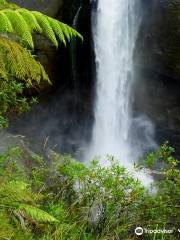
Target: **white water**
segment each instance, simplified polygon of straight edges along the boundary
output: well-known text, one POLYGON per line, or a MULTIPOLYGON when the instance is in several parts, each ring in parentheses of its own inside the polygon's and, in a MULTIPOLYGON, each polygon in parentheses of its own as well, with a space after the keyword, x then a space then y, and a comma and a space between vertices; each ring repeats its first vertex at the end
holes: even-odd
POLYGON ((88 151, 88 158, 91 158, 95 156, 100 156, 103 164, 105 164, 106 155, 109 154, 114 156, 119 159, 121 163, 131 169, 132 169, 133 164, 142 153, 142 146, 145 144, 152 144, 153 128, 149 121, 140 117, 133 119, 132 112, 132 95, 134 77, 133 62, 133 54, 137 35, 141 21, 140 0, 99 0, 97 10, 93 17, 93 32, 96 58, 97 76, 96 98, 95 107, 95 121, 92 136, 92 141, 88 151), (145 132, 144 133, 147 143, 141 142, 140 138, 136 140, 134 135, 138 135, 136 131, 132 130, 134 122, 136 124, 136 128, 139 123, 138 129, 145 132))
MULTIPOLYGON (((79 99, 79 84, 77 72, 77 65, 76 56, 77 52, 76 54, 77 48, 77 40, 76 38, 71 41, 71 60, 72 72, 71 70, 72 74, 72 77, 74 84, 76 99, 79 99)), ((77 30, 78 24, 78 22, 80 14, 82 8, 81 3, 75 15, 72 23, 72 27, 77 30)))

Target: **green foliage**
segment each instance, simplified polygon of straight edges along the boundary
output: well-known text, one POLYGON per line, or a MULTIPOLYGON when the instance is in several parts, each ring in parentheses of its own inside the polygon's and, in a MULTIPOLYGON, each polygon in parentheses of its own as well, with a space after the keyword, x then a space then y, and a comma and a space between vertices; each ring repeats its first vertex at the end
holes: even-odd
POLYGON ((165 163, 164 174, 162 179, 153 183, 156 188, 156 194, 153 194, 143 187, 141 183, 132 177, 125 168, 121 167, 113 158, 109 158, 110 164, 108 168, 100 166, 98 162, 94 160, 88 167, 68 156, 61 156, 54 154, 51 165, 47 164, 42 157, 35 155, 30 157, 31 167, 19 164, 24 158, 24 152, 18 148, 14 148, 5 154, 0 156, 0 203, 1 207, 0 214, 2 220, 0 223, 0 238, 18 239, 69 240, 113 240, 132 240, 139 239, 134 233, 135 227, 140 226, 149 229, 174 229, 174 234, 147 234, 143 235, 143 240, 152 240, 156 239, 171 240, 176 240, 178 236, 176 231, 178 227, 178 214, 179 182, 180 178, 179 171, 176 167, 177 160, 172 157, 170 162, 169 159, 172 149, 165 143, 155 154, 155 162, 158 156, 163 156, 165 163))
POLYGON ((13 76, 14 79, 17 79, 29 84, 29 86, 34 86, 39 84, 41 80, 46 81, 50 81, 44 69, 40 63, 34 59, 34 58, 29 51, 21 46, 17 43, 11 40, 4 37, 0 37, 0 59, 1 63, 0 68, 0 78, 5 80, 8 81, 9 77, 13 76))
POLYGON ((54 222, 58 222, 58 220, 46 212, 36 207, 30 205, 24 204, 20 204, 18 207, 18 213, 22 214, 23 217, 30 218, 28 217, 32 218, 33 221, 37 221, 39 223, 48 222, 52 223, 54 222))
POLYGON ((166 172, 166 168, 168 168, 169 170, 170 167, 173 168, 178 166, 178 163, 179 161, 173 157, 174 152, 175 154, 175 149, 171 147, 168 145, 168 141, 166 141, 158 150, 147 154, 146 158, 143 162, 143 165, 141 163, 142 168, 144 166, 149 168, 150 169, 157 169, 161 171, 165 174, 166 172))
POLYGON ((32 225, 33 226, 42 223, 50 223, 57 222, 57 219, 41 209, 38 203, 42 201, 43 197, 40 193, 36 193, 32 191, 31 186, 27 182, 23 175, 21 170, 16 163, 15 158, 19 159, 21 152, 18 148, 14 148, 5 155, 0 157, 0 165, 1 169, 0 176, 0 204, 1 208, 0 213, 1 218, 0 225, 0 239, 9 237, 11 239, 21 239, 20 234, 22 237, 22 239, 26 239, 26 235, 28 235, 28 240, 30 235, 32 225))
POLYGON ((36 99, 32 97, 31 99, 27 99, 25 92, 28 93, 33 89, 37 90, 44 86, 51 83, 43 67, 35 58, 27 48, 34 49, 33 34, 34 32, 41 34, 51 41, 54 46, 58 48, 58 42, 62 42, 65 46, 73 37, 83 38, 76 30, 61 22, 36 11, 30 11, 20 7, 15 4, 1 0, 0 3, 0 127, 8 127, 7 115, 13 112, 20 113, 28 111, 31 105, 32 104, 36 103, 36 99))
POLYGON ((29 51, 21 46, 17 43, 11 40, 4 37, 0 37, 0 80, 1 78, 0 85, 0 126, 3 127, 7 125, 7 121, 3 117, 5 113, 10 112, 16 112, 20 113, 28 110, 31 104, 35 103, 35 99, 28 100, 23 94, 24 90, 35 88, 35 89, 39 87, 43 82, 51 83, 42 65, 37 61, 34 58, 29 51))
POLYGON ((38 61, 36 61, 29 51, 17 43, 11 40, 1 36, 0 39, 0 80, 1 78, 0 85, 0 127, 7 127, 7 122, 4 115, 7 113, 14 112, 22 113, 23 112, 29 110, 30 105, 36 102, 34 97, 29 100, 23 94, 24 90, 33 89, 37 89, 41 85, 46 83, 50 84, 50 80, 43 67, 38 61))
POLYGON ((63 42, 65 46, 66 45, 66 41, 70 41, 73 37, 78 37, 82 40, 82 37, 77 31, 65 24, 58 21, 39 12, 35 11, 30 11, 26 9, 20 8, 16 8, 18 9, 6 9, 0 10, 0 33, 9 33, 14 34, 20 37, 21 41, 27 46, 28 46, 33 49, 34 47, 33 39, 32 35, 33 31, 42 34, 52 42, 54 46, 58 47, 58 41, 63 42))

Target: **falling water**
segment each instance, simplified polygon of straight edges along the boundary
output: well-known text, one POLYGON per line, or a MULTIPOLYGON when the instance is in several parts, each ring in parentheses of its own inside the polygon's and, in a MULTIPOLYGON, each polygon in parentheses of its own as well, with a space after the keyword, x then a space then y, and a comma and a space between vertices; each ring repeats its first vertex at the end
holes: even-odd
MULTIPOLYGON (((79 84, 77 70, 77 63, 76 59, 77 53, 77 39, 75 38, 73 39, 72 40, 70 44, 71 50, 71 63, 72 69, 71 74, 72 72, 72 78, 74 85, 75 94, 77 99, 79 98, 79 84)), ((82 7, 81 2, 80 5, 75 15, 72 23, 72 27, 77 30, 78 24, 78 22, 80 14, 82 7)))
POLYGON ((72 23, 73 28, 75 28, 76 30, 77 25, 80 12, 82 8, 82 6, 80 5, 73 20, 73 25, 72 23))
POLYGON ((151 141, 149 136, 153 133, 153 126, 145 119, 141 123, 141 118, 133 119, 132 109, 134 73, 133 62, 133 54, 136 40, 141 20, 140 0, 100 0, 97 2, 97 9, 93 16, 93 32, 96 58, 97 80, 95 110, 95 121, 93 129, 92 140, 88 153, 88 157, 101 156, 102 161, 104 161, 107 154, 113 155, 121 161, 126 166, 132 165, 136 158, 142 154, 141 149, 144 144, 140 139, 135 139, 136 131, 132 130, 134 122, 140 125, 139 129, 149 135, 144 138, 148 139, 147 144, 151 141))

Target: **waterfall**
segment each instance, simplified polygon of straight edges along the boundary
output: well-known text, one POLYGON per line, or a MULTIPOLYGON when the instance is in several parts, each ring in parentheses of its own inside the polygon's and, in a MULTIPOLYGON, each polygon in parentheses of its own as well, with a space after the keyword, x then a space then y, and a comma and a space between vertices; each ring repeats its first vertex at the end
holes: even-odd
POLYGON ((79 15, 82 8, 81 3, 80 5, 73 20, 73 22, 72 27, 76 29, 77 27, 79 15))
POLYGON ((142 154, 142 146, 147 145, 154 145, 153 141, 151 137, 153 134, 153 127, 147 118, 138 117, 137 119, 133 118, 133 113, 132 109, 133 103, 133 85, 135 78, 133 59, 133 54, 136 41, 137 35, 141 21, 140 0, 98 0, 97 4, 97 8, 93 15, 93 31, 96 61, 97 82, 96 87, 96 97, 94 109, 95 120, 92 135, 92 140, 87 154, 89 159, 95 156, 100 156, 104 165, 106 159, 105 155, 109 154, 114 156, 119 159, 122 164, 128 167, 133 166, 133 162, 142 154), (136 139, 138 135, 137 130, 141 131, 140 135, 145 135, 145 137, 140 139, 136 139))
MULTIPOLYGON (((76 59, 77 55, 77 39, 75 38, 73 39, 72 40, 70 44, 71 54, 71 63, 72 69, 71 74, 72 72, 72 78, 74 85, 74 87, 76 99, 79 99, 79 84, 77 70, 77 63, 76 59)), ((79 6, 75 15, 73 19, 72 26, 73 28, 77 30, 78 24, 78 22, 80 14, 82 7, 81 3, 80 1, 80 6, 79 6)))

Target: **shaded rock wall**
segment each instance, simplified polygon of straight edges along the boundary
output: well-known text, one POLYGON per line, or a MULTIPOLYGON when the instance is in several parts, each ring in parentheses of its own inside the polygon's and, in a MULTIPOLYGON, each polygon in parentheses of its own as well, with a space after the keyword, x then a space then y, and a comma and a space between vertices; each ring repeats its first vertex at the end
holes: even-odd
POLYGON ((180 22, 178 11, 180 10, 180 2, 176 1, 177 4, 175 8, 171 7, 172 0, 158 1, 155 0, 145 3, 144 16, 138 38, 135 52, 136 60, 136 71, 138 72, 135 90, 135 111, 145 113, 154 123, 156 127, 156 138, 160 144, 165 140, 170 140, 171 145, 175 146, 178 153, 180 156, 180 46, 179 42, 180 38, 179 30, 180 22))
POLYGON ((64 0, 13 0, 11 1, 21 6, 29 9, 30 10, 35 10, 40 11, 48 15, 53 17, 56 16, 63 4, 64 0))
MULTIPOLYGON (((179 81, 180 77, 180 49, 179 44, 180 34, 179 30, 180 22, 179 14, 180 16, 180 1, 166 0, 162 1, 158 1, 152 0, 148 5, 146 2, 144 9, 144 16, 137 43, 136 52, 139 61, 138 63, 157 72, 162 73, 170 78, 175 79, 179 81), (177 2, 177 4, 172 4, 173 2, 177 2)), ((146 1, 147 0, 141 0, 146 1)))

